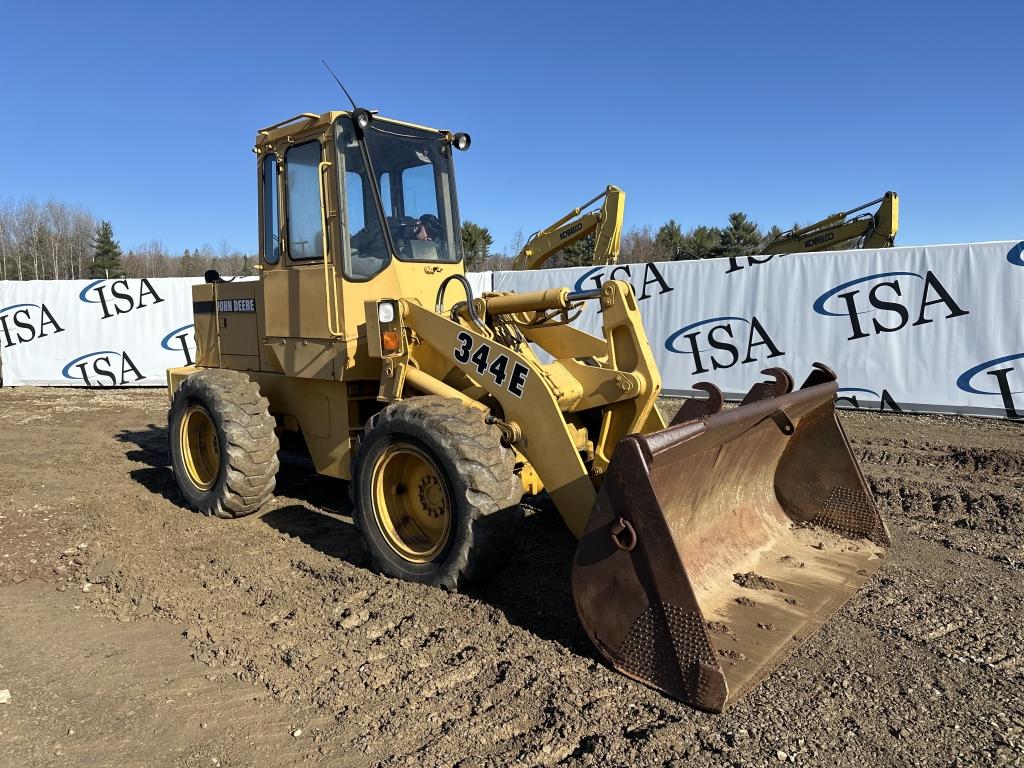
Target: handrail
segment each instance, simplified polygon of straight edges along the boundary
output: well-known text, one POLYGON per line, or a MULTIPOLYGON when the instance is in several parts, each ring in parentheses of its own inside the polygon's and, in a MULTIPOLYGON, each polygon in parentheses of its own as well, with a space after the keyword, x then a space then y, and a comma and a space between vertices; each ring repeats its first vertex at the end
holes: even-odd
POLYGON ((326 315, 328 332, 333 336, 342 337, 340 312, 335 270, 328 253, 328 240, 327 235, 328 221, 325 189, 324 184, 325 171, 331 167, 331 162, 321 161, 318 167, 320 186, 321 234, 326 298, 326 315))
POLYGON ((318 120, 321 116, 317 114, 306 112, 308 113, 302 113, 259 130, 257 135, 267 135, 271 131, 275 129, 304 118, 314 120, 318 120))

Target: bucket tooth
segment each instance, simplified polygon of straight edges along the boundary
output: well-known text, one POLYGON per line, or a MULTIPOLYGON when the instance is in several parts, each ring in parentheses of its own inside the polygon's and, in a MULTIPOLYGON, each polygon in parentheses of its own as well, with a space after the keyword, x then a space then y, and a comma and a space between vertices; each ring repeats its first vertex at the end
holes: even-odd
POLYGON ((670 426, 674 426, 685 422, 702 418, 717 413, 722 409, 724 398, 720 389, 714 384, 707 382, 699 382, 693 385, 694 389, 707 393, 708 397, 703 399, 693 398, 688 398, 679 409, 673 418, 670 426))
POLYGON ((573 564, 573 592, 581 622, 597 648, 617 670, 697 708, 716 713, 741 696, 784 659, 861 586, 879 566, 890 538, 835 414, 836 384, 822 365, 800 391, 790 392, 792 378, 770 371, 775 381, 764 382, 758 398, 737 408, 682 421, 650 435, 630 435, 617 444, 573 564))
POLYGON ((793 391, 794 381, 792 375, 784 369, 777 367, 763 369, 762 373, 773 377, 773 381, 759 382, 754 384, 739 404, 744 405, 759 401, 779 397, 793 391))
POLYGON ((833 382, 838 381, 838 376, 830 367, 823 363, 815 361, 812 365, 812 370, 808 377, 801 386, 801 390, 824 383, 833 382))

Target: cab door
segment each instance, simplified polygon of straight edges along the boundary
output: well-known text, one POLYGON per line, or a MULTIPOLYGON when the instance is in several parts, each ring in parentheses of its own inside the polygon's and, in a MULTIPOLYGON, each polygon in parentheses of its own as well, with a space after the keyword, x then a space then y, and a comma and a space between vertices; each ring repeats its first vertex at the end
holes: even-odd
POLYGON ((336 342, 341 324, 341 309, 337 300, 337 282, 332 244, 337 238, 337 213, 329 209, 331 197, 327 192, 333 170, 325 149, 329 144, 329 133, 287 138, 275 152, 264 157, 261 172, 262 233, 261 238, 263 261, 261 333, 263 340, 261 359, 265 369, 303 378, 338 379, 343 368, 337 358, 345 348, 336 342))

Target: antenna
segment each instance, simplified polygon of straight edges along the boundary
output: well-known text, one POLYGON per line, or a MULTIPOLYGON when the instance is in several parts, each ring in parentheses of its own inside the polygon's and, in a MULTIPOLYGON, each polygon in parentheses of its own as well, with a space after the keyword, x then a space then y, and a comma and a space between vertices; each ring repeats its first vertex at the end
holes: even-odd
POLYGON ((346 96, 352 104, 354 111, 357 107, 355 102, 345 87, 323 58, 322 62, 328 71, 335 80, 346 96))

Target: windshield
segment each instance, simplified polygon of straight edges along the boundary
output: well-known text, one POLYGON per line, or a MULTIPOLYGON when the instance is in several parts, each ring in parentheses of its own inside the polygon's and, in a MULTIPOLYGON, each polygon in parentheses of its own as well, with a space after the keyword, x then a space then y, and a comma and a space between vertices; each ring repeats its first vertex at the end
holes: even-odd
MULTIPOLYGON (((461 240, 458 234, 450 147, 437 133, 392 123, 377 119, 365 130, 365 141, 380 190, 384 214, 397 257, 404 261, 456 262, 461 258, 461 240)), ((343 203, 347 212, 348 242, 344 260, 344 273, 350 278, 359 280, 371 277, 385 267, 389 256, 373 197, 369 176, 350 119, 342 116, 336 123, 336 141, 342 169, 343 203)))

